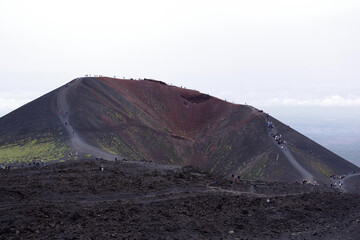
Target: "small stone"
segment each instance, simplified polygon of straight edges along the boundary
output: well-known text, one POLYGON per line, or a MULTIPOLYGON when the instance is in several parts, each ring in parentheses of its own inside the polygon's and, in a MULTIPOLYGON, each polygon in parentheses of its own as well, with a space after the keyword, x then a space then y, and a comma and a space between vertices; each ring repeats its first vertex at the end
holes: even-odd
POLYGON ((231 230, 230 229, 229 234, 234 234, 234 232, 235 231, 231 230))
POLYGON ((315 231, 311 234, 313 235, 314 235, 314 236, 318 234, 317 231, 315 231))

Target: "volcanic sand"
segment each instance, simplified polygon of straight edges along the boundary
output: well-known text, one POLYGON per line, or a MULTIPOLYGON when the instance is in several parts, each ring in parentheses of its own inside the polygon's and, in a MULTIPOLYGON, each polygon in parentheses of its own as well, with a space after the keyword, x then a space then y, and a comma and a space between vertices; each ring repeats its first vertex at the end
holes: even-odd
POLYGON ((158 164, 140 164, 124 161, 113 161, 80 160, 50 164, 44 167, 38 167, 0 171, 1 182, 0 193, 0 239, 221 239, 357 239, 360 233, 360 218, 359 195, 340 192, 336 189, 292 183, 234 180, 202 171, 191 167, 186 167, 169 170, 158 164), (101 165, 104 170, 100 171, 101 165))

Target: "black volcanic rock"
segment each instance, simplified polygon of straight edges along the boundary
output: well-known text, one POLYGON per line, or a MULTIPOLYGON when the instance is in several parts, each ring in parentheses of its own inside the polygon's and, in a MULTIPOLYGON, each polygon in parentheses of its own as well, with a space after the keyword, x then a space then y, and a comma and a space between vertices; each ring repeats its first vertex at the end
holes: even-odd
POLYGON ((50 164, 44 167, 33 167, 8 171, 0 171, 2 182, 0 189, 0 239, 7 239, 357 239, 360 233, 359 229, 360 219, 359 195, 341 193, 333 188, 290 183, 236 180, 209 173, 190 167, 179 168, 142 161, 134 162, 88 161, 78 160, 62 163, 50 164), (99 167, 103 167, 105 171, 99 171, 99 167))

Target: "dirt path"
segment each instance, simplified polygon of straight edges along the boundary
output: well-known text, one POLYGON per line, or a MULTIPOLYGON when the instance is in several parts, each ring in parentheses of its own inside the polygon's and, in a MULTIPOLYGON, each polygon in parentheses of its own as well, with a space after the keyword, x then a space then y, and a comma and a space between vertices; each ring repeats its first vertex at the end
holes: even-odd
MULTIPOLYGON (((344 178, 340 180, 339 180, 343 187, 340 190, 343 192, 352 192, 353 185, 352 187, 351 184, 347 183, 349 184, 345 183, 351 178, 355 177, 360 176, 360 173, 356 173, 352 174, 349 174, 344 178)), ((338 182, 338 180, 336 180, 333 182, 338 182)))
POLYGON ((140 164, 148 169, 167 170, 177 169, 182 166, 159 164, 153 162, 129 160, 126 156, 122 156, 109 153, 103 150, 89 144, 81 137, 73 127, 69 121, 69 118, 71 114, 71 110, 67 101, 70 91, 76 91, 77 86, 85 79, 79 78, 74 80, 60 88, 57 97, 57 105, 60 119, 62 123, 65 127, 68 135, 70 139, 70 143, 73 150, 72 155, 74 157, 83 157, 88 154, 90 154, 95 157, 101 158, 105 160, 109 160, 114 161, 116 157, 120 162, 121 160, 124 164, 131 163, 140 164))
POLYGON ((215 196, 220 194, 224 196, 243 196, 249 198, 265 198, 270 200, 279 197, 286 197, 303 195, 310 192, 303 192, 280 194, 281 193, 273 194, 264 194, 251 191, 245 191, 235 190, 212 186, 193 187, 174 188, 150 192, 140 193, 126 193, 122 192, 112 193, 105 193, 101 195, 89 194, 84 195, 78 194, 74 195, 73 193, 69 194, 53 195, 44 198, 43 200, 54 202, 78 201, 82 203, 88 203, 118 201, 125 203, 140 204, 146 204, 159 202, 163 202, 171 200, 183 199, 200 196, 200 195, 215 196))
MULTIPOLYGON (((301 166, 292 154, 289 149, 285 149, 287 150, 282 150, 284 154, 291 164, 299 171, 303 178, 309 180, 313 182, 314 180, 314 179, 313 175, 309 172, 303 167, 301 166)), ((281 148, 280 145, 279 147, 281 148)))
POLYGON ((177 187, 154 191, 141 193, 127 193, 123 192, 109 193, 103 193, 102 195, 90 194, 76 194, 72 193, 68 194, 64 193, 60 195, 54 195, 46 196, 43 200, 54 202, 59 202, 78 201, 82 203, 95 203, 120 201, 124 203, 141 204, 146 204, 159 202, 163 202, 171 200, 183 199, 200 196, 214 196, 219 195, 226 196, 241 196, 249 198, 265 198, 269 200, 279 197, 286 197, 303 195, 311 192, 275 193, 265 194, 254 191, 248 191, 228 189, 222 187, 208 186, 185 186, 183 187, 177 187))
POLYGON ((70 138, 70 143, 73 150, 73 157, 79 154, 82 155, 90 154, 93 156, 100 157, 107 160, 115 160, 115 157, 119 159, 123 159, 124 157, 108 153, 96 147, 90 145, 85 142, 77 132, 71 125, 69 121, 69 117, 71 114, 71 110, 67 101, 67 97, 71 89, 76 87, 83 80, 80 78, 67 84, 60 88, 57 97, 57 105, 59 113, 59 117, 61 121, 65 127, 70 138))
MULTIPOLYGON (((308 171, 303 167, 302 167, 292 154, 288 148, 282 144, 283 145, 280 145, 276 142, 274 138, 270 136, 275 144, 279 147, 285 156, 288 160, 299 172, 302 176, 303 179, 307 179, 309 181, 314 182, 314 176, 308 171)), ((278 132, 275 126, 273 128, 273 132, 278 132)))

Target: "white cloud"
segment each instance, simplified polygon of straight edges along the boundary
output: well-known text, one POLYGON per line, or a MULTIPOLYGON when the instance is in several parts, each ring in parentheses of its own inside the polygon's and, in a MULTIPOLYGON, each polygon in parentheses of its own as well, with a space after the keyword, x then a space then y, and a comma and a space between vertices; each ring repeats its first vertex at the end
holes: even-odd
POLYGON ((10 112, 20 107, 26 103, 28 102, 28 100, 10 99, 5 99, 0 97, 0 117, 1 117, 10 112))
POLYGON ((343 106, 349 106, 353 107, 358 106, 360 107, 360 97, 358 96, 348 96, 344 97, 339 95, 332 95, 334 96, 330 96, 323 98, 302 99, 296 98, 284 98, 282 99, 278 98, 274 98, 267 102, 266 106, 267 105, 272 106, 270 105, 291 106, 320 106, 324 107, 343 106))
POLYGON ((0 92, 0 117, 18 108, 27 103, 40 96, 38 92, 28 92, 17 91, 13 92, 0 92))

